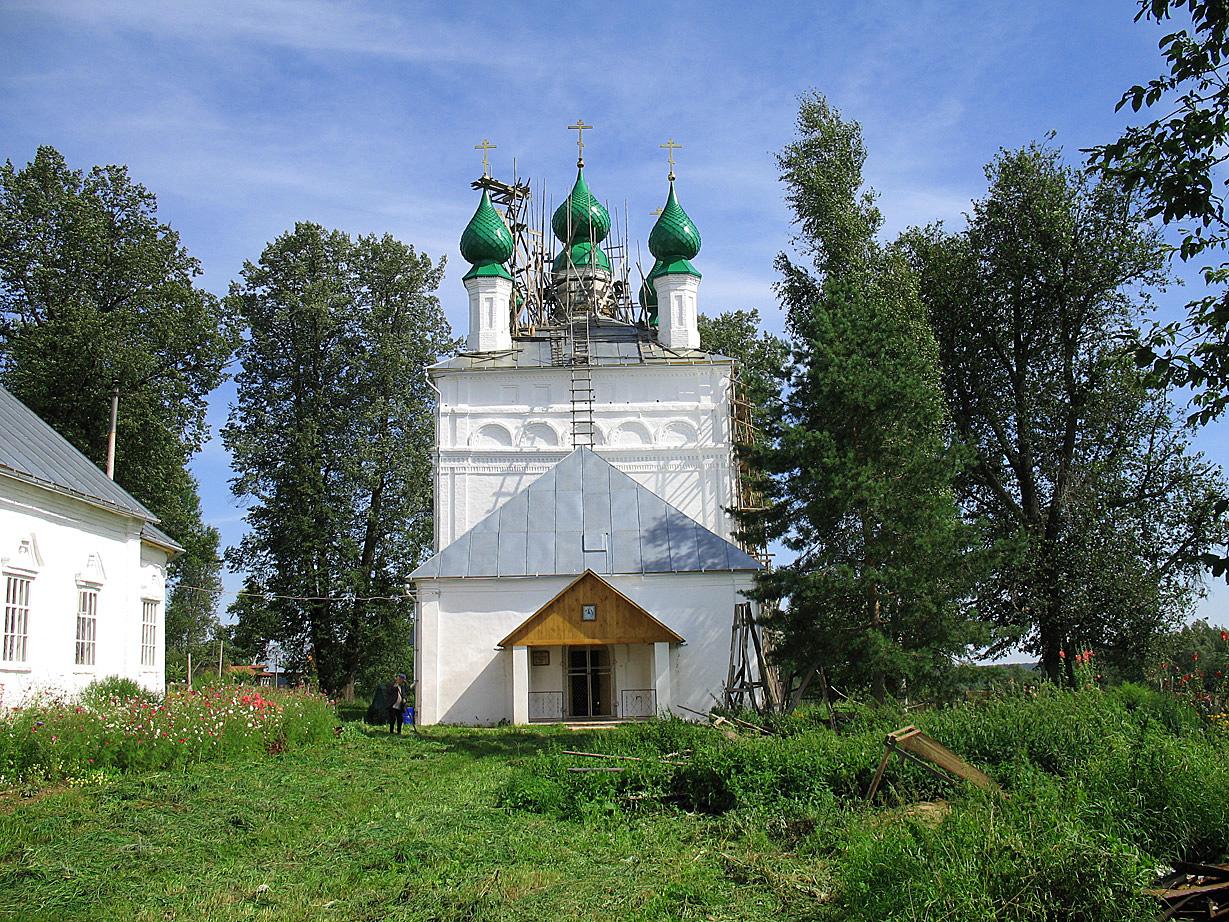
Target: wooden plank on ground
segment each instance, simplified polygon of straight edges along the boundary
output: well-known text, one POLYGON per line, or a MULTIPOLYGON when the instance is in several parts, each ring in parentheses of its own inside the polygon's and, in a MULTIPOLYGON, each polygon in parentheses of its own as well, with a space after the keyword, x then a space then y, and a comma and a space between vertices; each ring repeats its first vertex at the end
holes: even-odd
POLYGON ((952 774, 964 779, 985 790, 999 790, 998 785, 988 776, 962 759, 946 747, 915 727, 910 727, 892 734, 895 738, 895 745, 935 764, 952 774))
POLYGON ((916 762, 937 776, 946 779, 939 768, 984 789, 1002 793, 998 785, 986 775, 923 732, 920 728, 911 725, 889 733, 885 740, 885 752, 867 795, 868 802, 873 799, 879 788, 891 756, 894 752, 902 757, 916 762))
POLYGON ((1188 875, 1207 878, 1220 881, 1229 881, 1229 867, 1218 866, 1194 862, 1174 861, 1174 870, 1188 875))

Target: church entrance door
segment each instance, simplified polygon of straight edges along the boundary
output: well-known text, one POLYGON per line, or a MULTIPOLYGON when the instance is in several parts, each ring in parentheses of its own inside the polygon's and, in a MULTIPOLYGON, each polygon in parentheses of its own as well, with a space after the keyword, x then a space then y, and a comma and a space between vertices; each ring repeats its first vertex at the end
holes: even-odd
POLYGON ((609 649, 603 646, 587 647, 569 647, 567 651, 568 677, 567 681, 569 713, 570 717, 604 717, 613 716, 613 682, 609 649))

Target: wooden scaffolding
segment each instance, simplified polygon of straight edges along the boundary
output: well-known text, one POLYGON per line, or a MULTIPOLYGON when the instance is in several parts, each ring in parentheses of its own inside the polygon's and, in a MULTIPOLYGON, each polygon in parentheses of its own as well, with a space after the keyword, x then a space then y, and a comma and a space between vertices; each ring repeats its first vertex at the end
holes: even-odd
MULTIPOLYGON (((734 606, 729 665, 722 704, 726 708, 736 710, 749 708, 761 713, 780 709, 784 702, 779 673, 770 660, 770 637, 764 632, 751 603, 742 601, 734 606)), ((746 451, 758 437, 752 405, 746 396, 740 370, 736 364, 730 378, 731 466, 733 501, 730 511, 736 515, 764 511, 763 492, 758 488, 746 451)), ((744 550, 767 570, 771 565, 771 556, 765 543, 752 541, 744 534, 739 533, 739 541, 744 550)))

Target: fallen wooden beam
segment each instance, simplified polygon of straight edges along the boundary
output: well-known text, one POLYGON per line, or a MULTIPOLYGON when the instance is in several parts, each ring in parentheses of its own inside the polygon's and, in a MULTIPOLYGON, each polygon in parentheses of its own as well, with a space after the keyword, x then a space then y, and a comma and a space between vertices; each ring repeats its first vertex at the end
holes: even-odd
POLYGON ((703 712, 680 705, 675 705, 680 709, 705 718, 715 727, 720 725, 722 721, 727 722, 739 727, 764 735, 770 736, 774 735, 771 731, 763 727, 729 715, 721 716, 703 712))
POLYGON ((1159 877, 1144 893, 1157 899, 1164 907, 1159 920, 1202 920, 1206 922, 1229 922, 1229 864, 1217 865, 1195 862, 1176 861, 1172 872, 1159 877))
POLYGON ((587 772, 610 772, 619 773, 625 770, 620 767, 609 767, 605 766, 599 767, 574 767, 568 767, 567 771, 576 773, 587 772))
POLYGON ((1225 867, 1194 862, 1175 861, 1173 865, 1175 871, 1191 876, 1208 878, 1212 880, 1229 881, 1229 867, 1225 867))
POLYGON ((951 780, 940 769, 983 789, 1003 793, 998 785, 987 775, 965 761, 915 726, 909 726, 888 734, 885 740, 885 751, 868 792, 867 801, 872 801, 880 786, 888 764, 894 753, 916 763, 942 780, 951 780))
POLYGON ((1193 896, 1222 895, 1229 896, 1229 881, 1222 881, 1212 884, 1198 885, 1159 889, 1148 889, 1144 891, 1146 895, 1152 896, 1166 901, 1185 898, 1193 896))
POLYGON ((682 765, 686 763, 664 759, 646 759, 639 757, 600 753, 596 753, 567 750, 563 750, 563 754, 582 757, 611 759, 633 761, 637 762, 648 761, 672 765, 682 765))

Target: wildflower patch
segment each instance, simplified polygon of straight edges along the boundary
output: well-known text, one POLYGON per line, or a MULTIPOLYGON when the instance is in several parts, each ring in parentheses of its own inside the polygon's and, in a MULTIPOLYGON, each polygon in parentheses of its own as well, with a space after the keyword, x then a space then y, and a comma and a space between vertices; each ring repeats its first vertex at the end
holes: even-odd
POLYGON ((0 716, 0 786, 93 780, 127 772, 180 768, 197 763, 272 755, 332 739, 336 712, 329 701, 316 693, 280 690, 265 692, 245 687, 223 686, 196 690, 172 690, 161 700, 142 695, 85 695, 78 701, 48 697, 0 716))

